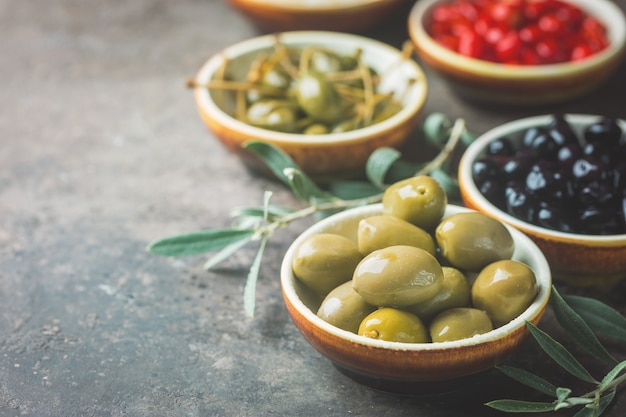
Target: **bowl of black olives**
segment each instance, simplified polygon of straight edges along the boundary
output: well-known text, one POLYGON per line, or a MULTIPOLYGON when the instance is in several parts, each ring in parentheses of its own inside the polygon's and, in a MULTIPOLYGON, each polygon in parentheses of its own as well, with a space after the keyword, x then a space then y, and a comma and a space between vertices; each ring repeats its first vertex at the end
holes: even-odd
POLYGON ((288 313, 306 340, 340 371, 357 381, 384 390, 418 395, 454 389, 482 375, 514 354, 529 334, 525 322, 539 323, 550 297, 551 277, 548 263, 539 248, 523 233, 479 212, 447 203, 445 192, 435 180, 427 176, 419 176, 395 183, 386 190, 381 203, 348 209, 318 222, 298 236, 286 252, 281 268, 281 286, 288 313))
POLYGON ((355 175, 361 172, 370 154, 381 146, 400 147, 414 130, 427 95, 426 79, 420 67, 410 58, 411 50, 400 50, 378 41, 351 34, 320 31, 296 31, 262 36, 246 40, 225 49, 208 60, 190 82, 200 116, 217 139, 253 170, 264 170, 264 165, 242 146, 249 141, 261 141, 275 145, 290 155, 303 170, 312 176, 355 175))
POLYGON ((542 115, 516 120, 497 127, 481 135, 466 150, 459 164, 459 181, 463 200, 466 205, 512 226, 530 236, 542 250, 549 262, 555 279, 579 286, 611 286, 626 277, 626 121, 597 115, 568 114, 564 115, 542 115))

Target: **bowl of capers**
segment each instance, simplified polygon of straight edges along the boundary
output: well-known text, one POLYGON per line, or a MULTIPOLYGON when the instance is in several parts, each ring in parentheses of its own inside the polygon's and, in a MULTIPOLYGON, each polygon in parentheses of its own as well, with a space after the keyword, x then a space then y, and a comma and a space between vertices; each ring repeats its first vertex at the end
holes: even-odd
POLYGON ((539 248, 524 234, 486 215, 464 207, 448 204, 445 192, 435 180, 427 176, 417 176, 391 185, 385 192, 381 203, 349 209, 320 221, 297 237, 286 253, 281 268, 281 285, 287 310, 296 326, 311 345, 330 360, 337 369, 359 382, 385 390, 413 394, 452 389, 484 374, 513 355, 528 336, 527 322, 538 324, 548 304, 552 284, 548 263, 539 248))
POLYGON ((264 165, 242 146, 248 141, 261 141, 275 145, 287 153, 307 173, 312 176, 339 175, 347 176, 360 174, 370 154, 381 146, 400 147, 414 130, 427 95, 426 79, 420 67, 411 58, 411 48, 400 50, 378 41, 352 34, 318 31, 296 31, 262 36, 246 40, 225 49, 208 60, 190 82, 199 114, 214 136, 228 149, 241 157, 247 167, 263 171, 264 165))
POLYGON ((470 145, 461 158, 458 175, 461 195, 465 205, 511 225, 531 237, 542 250, 549 262, 555 279, 576 286, 611 287, 626 278, 626 120, 606 116, 586 114, 546 114, 514 120, 494 128, 482 134, 470 145))

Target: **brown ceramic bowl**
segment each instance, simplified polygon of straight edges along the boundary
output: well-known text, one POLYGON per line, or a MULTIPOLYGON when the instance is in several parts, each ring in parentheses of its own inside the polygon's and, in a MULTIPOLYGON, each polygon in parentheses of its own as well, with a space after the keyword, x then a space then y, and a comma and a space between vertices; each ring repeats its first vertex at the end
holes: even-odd
MULTIPOLYGON (((458 341, 431 343, 401 343, 370 339, 338 328, 320 319, 316 314, 320 301, 310 295, 294 276, 291 265, 295 250, 303 240, 314 234, 325 233, 336 233, 355 240, 359 221, 364 218, 382 213, 382 204, 376 204, 347 210, 318 222, 300 235, 289 248, 283 260, 281 270, 281 282, 284 301, 291 318, 306 340, 341 371, 360 382, 383 389, 418 394, 426 391, 411 392, 412 388, 423 391, 424 387, 450 389, 454 381, 461 381, 490 369, 504 361, 515 353, 527 336, 526 320, 538 324, 548 304, 551 288, 551 277, 547 261, 536 245, 519 231, 509 228, 514 239, 515 247, 513 258, 529 265, 536 274, 539 291, 537 297, 524 313, 505 325, 487 333, 458 341)), ((463 211, 470 211, 460 206, 448 205, 444 217, 463 211)))
POLYGON ((391 20, 395 17, 401 15, 402 11, 410 7, 410 0, 268 0, 229 0, 230 5, 254 22, 260 28, 271 31, 310 30, 325 30, 345 32, 361 32, 378 26, 391 20))
MULTIPOLYGON (((321 31, 298 31, 279 33, 279 42, 288 47, 301 48, 313 45, 352 55, 360 48, 364 63, 383 76, 378 91, 392 93, 403 102, 402 109, 384 121, 363 128, 341 133, 310 135, 286 133, 256 127, 236 119, 232 114, 234 107, 234 95, 223 94, 200 87, 194 88, 194 96, 200 116, 216 137, 227 148, 242 158, 243 162, 254 169, 262 168, 258 160, 241 146, 248 141, 261 141, 276 145, 289 154, 304 171, 313 176, 336 175, 348 175, 362 170, 370 154, 381 146, 400 147, 414 130, 427 95, 426 79, 421 69, 413 60, 405 58, 400 50, 378 41, 351 34, 321 31)), ((244 80, 251 63, 261 51, 267 51, 274 47, 276 40, 275 35, 266 35, 247 40, 229 47, 209 59, 201 68, 195 78, 195 83, 202 85, 214 78, 227 59, 229 79, 244 80)))
POLYGON ((411 11, 408 23, 409 32, 421 61, 436 70, 459 95, 476 101, 502 103, 513 105, 537 105, 564 101, 588 93, 595 89, 615 72, 626 50, 626 22, 623 12, 613 2, 605 0, 567 0, 599 19, 607 27, 610 44, 608 48, 582 61, 545 65, 505 65, 467 57, 445 48, 428 35, 424 28, 424 22, 429 19, 434 5, 445 0, 418 0, 411 11))
MULTIPOLYGON (((599 286, 609 285, 626 278, 626 234, 599 236, 566 233, 541 227, 521 220, 498 208, 480 192, 472 176, 472 166, 475 161, 485 155, 486 146, 492 141, 505 135, 515 142, 519 143, 523 131, 534 126, 545 126, 551 119, 552 115, 542 115, 517 120, 499 126, 483 134, 470 145, 461 158, 458 175, 461 195, 466 206, 473 208, 512 226, 528 235, 542 250, 549 262, 555 279, 580 286, 586 285, 599 286)), ((598 120, 599 116, 585 115, 567 115, 568 122, 579 134, 586 125, 598 120)), ((626 121, 620 120, 621 129, 626 133, 626 121)))

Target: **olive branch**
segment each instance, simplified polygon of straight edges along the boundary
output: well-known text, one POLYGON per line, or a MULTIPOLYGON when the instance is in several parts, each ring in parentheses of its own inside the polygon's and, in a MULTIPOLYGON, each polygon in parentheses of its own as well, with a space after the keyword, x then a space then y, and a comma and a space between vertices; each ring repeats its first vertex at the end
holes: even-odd
POLYGON ((426 119, 423 130, 428 142, 439 147, 439 153, 431 161, 420 163, 402 161, 400 151, 386 147, 375 150, 367 160, 365 170, 367 180, 353 181, 337 181, 330 183, 327 190, 321 188, 285 153, 273 145, 254 141, 244 144, 245 148, 261 159, 279 181, 284 183, 300 201, 306 203, 306 207, 297 210, 271 204, 271 191, 265 191, 262 207, 249 207, 237 208, 231 212, 232 227, 198 231, 167 237, 151 242, 147 247, 148 251, 161 256, 181 257, 215 252, 204 265, 206 271, 225 260, 251 242, 260 242, 257 253, 250 268, 244 288, 244 311, 250 317, 254 316, 255 294, 262 258, 267 245, 275 232, 298 220, 313 216, 318 220, 329 215, 348 208, 379 202, 387 185, 407 177, 428 174, 436 178, 444 187, 449 196, 458 195, 458 183, 452 173, 456 168, 446 164, 460 144, 469 144, 474 138, 466 131, 464 120, 458 119, 452 124, 445 116, 435 113, 426 119))
MULTIPOLYGON (((372 153, 365 166, 366 181, 333 181, 324 190, 298 167, 291 158, 278 148, 261 142, 248 142, 244 146, 263 161, 278 180, 285 184, 301 202, 307 203, 304 208, 295 209, 271 204, 272 193, 268 190, 264 194, 262 207, 238 207, 231 212, 232 227, 197 231, 158 239, 148 244, 147 251, 161 256, 180 257, 209 253, 214 253, 203 266, 207 271, 225 260, 251 242, 260 242, 247 277, 243 293, 244 309, 247 316, 254 317, 255 292, 264 252, 274 233, 295 221, 310 217, 319 219, 348 208, 379 202, 386 187, 390 184, 410 176, 429 175, 440 182, 451 200, 458 199, 458 188, 452 156, 457 151, 472 142, 474 138, 465 128, 464 120, 459 119, 452 123, 442 113, 433 113, 425 119, 422 130, 424 140, 440 150, 432 161, 417 163, 405 161, 397 149, 381 148, 372 153)), ((504 412, 525 413, 539 413, 579 407, 573 417, 600 417, 616 397, 618 389, 626 380, 626 361, 618 362, 599 341, 592 330, 626 342, 626 318, 616 310, 598 300, 577 296, 561 296, 553 286, 550 305, 554 310, 557 321, 575 343, 587 353, 611 367, 603 378, 597 380, 564 346, 534 324, 527 322, 526 326, 543 351, 571 375, 591 385, 590 391, 576 396, 571 389, 558 386, 531 372, 506 365, 498 367, 505 375, 550 397, 552 401, 538 402, 508 399, 490 401, 485 405, 504 412)))

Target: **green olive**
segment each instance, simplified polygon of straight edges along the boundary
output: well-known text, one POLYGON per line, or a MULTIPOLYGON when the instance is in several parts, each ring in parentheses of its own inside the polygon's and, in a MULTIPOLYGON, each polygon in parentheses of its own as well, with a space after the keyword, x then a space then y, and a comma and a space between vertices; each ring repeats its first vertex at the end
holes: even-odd
POLYGON ((358 329, 358 334, 365 337, 375 339, 395 342, 410 343, 425 343, 429 341, 427 329, 418 317, 411 313, 393 308, 381 308, 373 312, 364 318, 358 329))
POLYGON ((340 56, 336 54, 318 50, 311 53, 309 61, 309 67, 319 73, 326 73, 339 72, 343 70, 343 61, 340 56))
POLYGON ((341 284, 351 279, 354 269, 362 257, 355 242, 341 235, 326 233, 311 236, 302 242, 296 249, 292 263, 292 268, 295 276, 307 286, 318 293, 325 295, 341 284))
POLYGON ((434 296, 415 305, 404 308, 417 315, 423 320, 428 321, 444 310, 461 307, 469 307, 471 304, 470 284, 464 274, 459 269, 442 266, 443 274, 443 278, 442 289, 434 296))
POLYGON ((475 308, 452 308, 444 311, 438 314, 432 321, 429 327, 430 336, 433 342, 442 342, 469 338, 475 335, 487 333, 494 328, 488 316, 485 312, 475 308))
POLYGON ((453 266, 463 270, 479 271, 491 262, 510 258, 514 250, 514 241, 508 229, 499 221, 478 212, 465 212, 455 214, 441 221, 435 232, 435 238, 441 252, 441 256, 453 266))
POLYGON ((343 112, 343 101, 332 84, 324 79, 321 75, 313 71, 309 71, 298 79, 296 87, 296 94, 297 102, 307 115, 316 121, 324 123, 333 123, 342 118, 343 112))
POLYGON ((374 123, 378 123, 383 121, 393 116, 399 112, 403 108, 403 104, 396 100, 386 100, 377 107, 374 117, 374 123))
POLYGON ((423 175, 402 180, 393 184, 386 189, 383 195, 382 201, 384 214, 389 214, 407 221, 417 226, 427 230, 434 228, 441 219, 445 210, 447 203, 447 197, 444 189, 436 180, 428 176, 423 175))
POLYGON ((496 325, 502 325, 519 316, 533 301, 538 291, 535 274, 531 268, 523 263, 511 260, 503 260, 488 265, 480 272, 472 287, 472 302, 475 307, 484 310, 496 325))
POLYGON ((332 132, 333 133, 341 133, 351 131, 360 128, 359 120, 356 119, 358 118, 350 118, 343 120, 338 123, 333 127, 332 132))
POLYGON ((376 250, 368 255, 357 265, 352 279, 353 287, 368 303, 378 306, 395 306, 399 307, 413 305, 432 297, 436 295, 442 287, 443 275, 442 268, 434 256, 422 249, 411 246, 398 245, 376 250))
POLYGON ((329 133, 329 130, 327 126, 321 123, 315 123, 308 126, 304 129, 303 134, 310 135, 318 135, 325 134, 329 133))
POLYGON ((357 238, 357 243, 360 251, 364 256, 376 250, 391 246, 400 245, 414 246, 425 250, 435 257, 436 252, 434 240, 430 234, 422 229, 406 221, 396 217, 388 215, 378 215, 363 219, 359 222, 357 238))
POLYGON ((275 88, 280 89, 288 89, 292 81, 291 77, 283 70, 278 66, 275 65, 270 68, 262 72, 259 82, 261 85, 275 88))
POLYGON ((329 323, 337 327, 354 333, 358 333, 358 329, 360 324, 365 317, 377 308, 367 303, 363 299, 352 287, 352 283, 349 281, 340 285, 329 293, 322 302, 317 312, 317 316, 329 323))
POLYGON ((296 130, 297 110, 291 102, 283 100, 262 100, 252 104, 248 109, 246 116, 249 123, 255 126, 268 129, 285 132, 293 132, 296 130))

